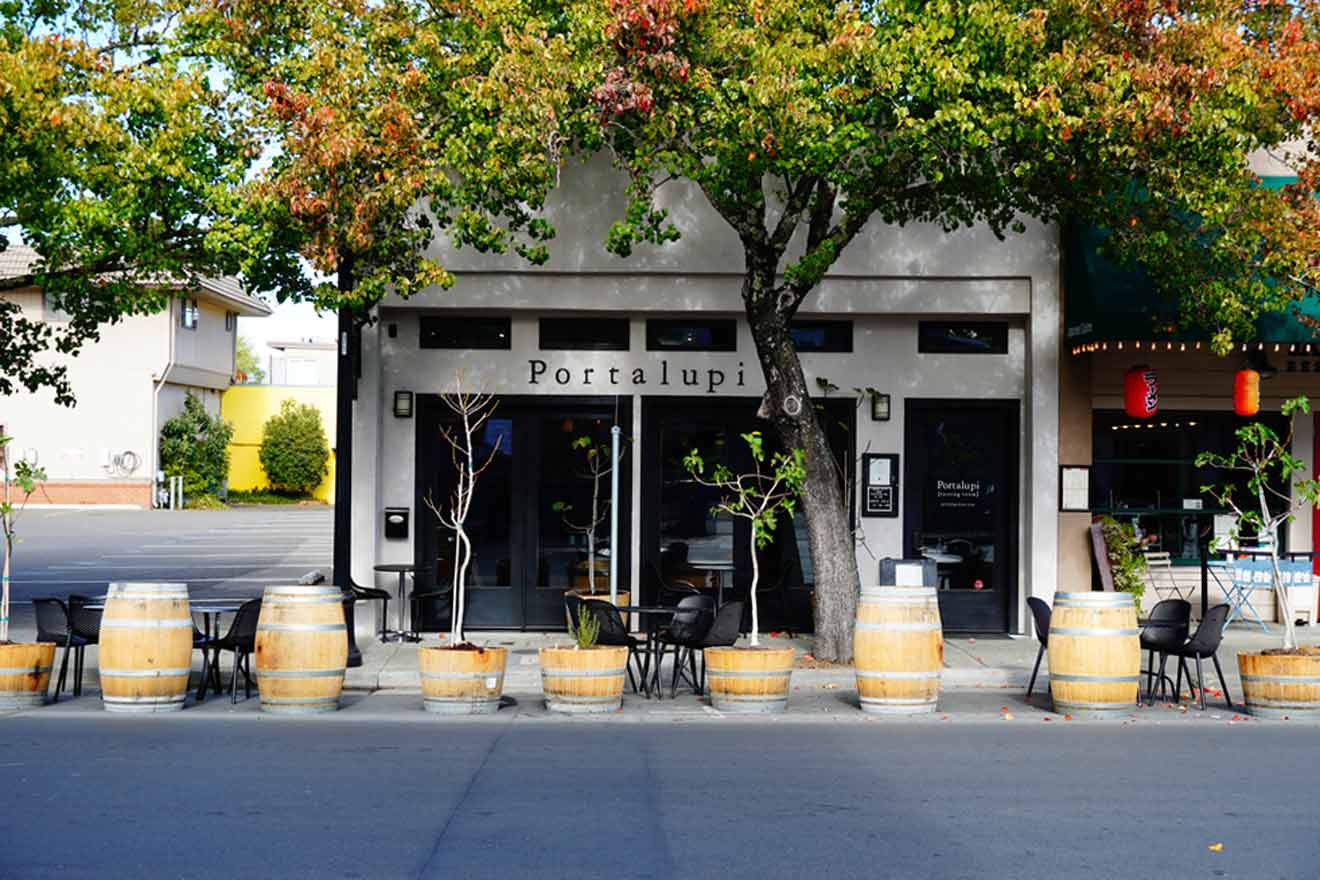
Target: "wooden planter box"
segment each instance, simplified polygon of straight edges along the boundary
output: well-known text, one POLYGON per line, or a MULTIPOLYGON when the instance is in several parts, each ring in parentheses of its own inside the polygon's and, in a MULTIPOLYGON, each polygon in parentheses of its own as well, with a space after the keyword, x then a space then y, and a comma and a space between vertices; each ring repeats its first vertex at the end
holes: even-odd
POLYGON ((1320 718, 1320 648, 1301 648, 1304 653, 1289 655, 1268 655, 1244 652, 1238 653, 1238 663, 1243 692, 1243 702, 1248 713, 1258 717, 1312 719, 1320 718))
POLYGON ((729 713, 758 713, 781 712, 786 709, 791 676, 796 654, 792 647, 721 647, 705 649, 707 688, 712 707, 719 711, 729 713))
POLYGON ((588 649, 581 649, 571 645, 546 647, 539 649, 546 707, 553 711, 574 714, 606 713, 620 709, 628 659, 628 647, 600 646, 588 649))
POLYGON ((936 707, 943 662, 942 628, 936 592, 934 587, 879 587, 862 589, 857 609, 854 642, 854 653, 860 708, 869 714, 921 714, 933 712, 936 707))
POLYGON ((433 713, 466 715, 495 713, 499 707, 502 695, 507 658, 507 648, 499 647, 472 650, 441 647, 423 647, 418 650, 421 684, 425 709, 433 713))
POLYGON ((15 644, 0 645, 0 709, 9 709, 39 706, 44 704, 52 671, 56 647, 55 643, 19 643, 15 644))

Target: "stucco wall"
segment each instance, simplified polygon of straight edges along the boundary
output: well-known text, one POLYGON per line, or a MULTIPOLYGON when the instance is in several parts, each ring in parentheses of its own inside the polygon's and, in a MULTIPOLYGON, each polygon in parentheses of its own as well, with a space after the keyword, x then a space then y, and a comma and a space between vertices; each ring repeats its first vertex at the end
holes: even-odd
POLYGON ((229 447, 230 456, 229 489, 241 491, 266 488, 268 480, 260 461, 259 452, 266 420, 279 413, 283 401, 289 399, 316 407, 320 413, 327 438, 332 447, 328 474, 313 494, 317 499, 334 503, 334 458, 333 445, 336 429, 335 388, 300 388, 242 385, 232 387, 223 395, 221 415, 235 427, 229 447))
POLYGON ((219 388, 227 387, 233 374, 236 339, 236 329, 226 329, 226 308, 199 297, 199 319, 196 329, 187 329, 181 326, 181 313, 184 306, 183 300, 177 298, 172 301, 169 314, 174 324, 175 360, 179 367, 200 371, 210 375, 196 377, 191 381, 195 384, 219 388))

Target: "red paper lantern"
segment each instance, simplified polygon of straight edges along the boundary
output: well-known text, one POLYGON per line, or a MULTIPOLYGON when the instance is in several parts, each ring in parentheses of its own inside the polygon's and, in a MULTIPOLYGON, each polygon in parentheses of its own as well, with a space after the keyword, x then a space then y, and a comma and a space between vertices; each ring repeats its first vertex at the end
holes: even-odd
POLYGON ((1156 372, 1147 366, 1135 366, 1125 374, 1125 412, 1129 417, 1142 419, 1152 417, 1158 410, 1158 385, 1156 372))
POLYGON ((1233 399, 1234 412, 1239 416, 1248 417, 1256 415, 1259 411, 1259 389, 1260 375, 1257 371, 1250 369, 1242 369, 1237 372, 1235 376, 1233 399))

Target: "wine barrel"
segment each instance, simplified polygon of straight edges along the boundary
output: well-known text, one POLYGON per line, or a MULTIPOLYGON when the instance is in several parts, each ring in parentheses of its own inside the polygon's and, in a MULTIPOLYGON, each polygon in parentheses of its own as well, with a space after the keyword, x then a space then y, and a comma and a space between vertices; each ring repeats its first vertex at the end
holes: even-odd
POLYGON ((474 649, 465 649, 441 647, 425 647, 418 650, 421 684, 425 709, 430 712, 444 714, 491 714, 498 710, 502 694, 508 649, 501 647, 474 649))
POLYGON ((597 646, 586 650, 571 646, 544 646, 540 651, 544 699, 549 710, 573 714, 603 713, 620 710, 629 648, 622 646, 597 646))
POLYGON ((724 713, 764 713, 785 711, 787 704, 789 687, 795 656, 793 647, 720 647, 706 649, 704 653, 708 694, 713 708, 724 713))
POLYGON ((1055 711, 1079 717, 1109 717, 1133 711, 1137 700, 1140 677, 1140 648, 1135 606, 1131 595, 1125 592, 1088 592, 1084 593, 1056 593, 1048 637, 1049 680, 1055 711))
POLYGON ((38 706, 44 704, 53 667, 56 648, 55 643, 44 642, 40 643, 17 643, 0 645, 0 710, 38 706))
POLYGON ((1258 717, 1273 718, 1320 719, 1320 647, 1300 648, 1297 654, 1260 654, 1239 652, 1238 659, 1244 704, 1247 712, 1258 717))
POLYGON ((193 650, 193 626, 186 583, 109 583, 99 634, 98 669, 103 705, 106 711, 120 713, 149 713, 182 710, 186 698, 193 650))
POLYGON ((255 642, 256 672, 261 711, 278 714, 309 714, 338 710, 347 660, 347 632, 341 592, 336 586, 267 586, 263 595, 255 642))
POLYGON ((942 627, 936 590, 932 587, 868 587, 861 591, 856 614, 854 649, 857 685, 861 710, 871 714, 917 714, 933 712, 936 708, 943 657, 942 627))

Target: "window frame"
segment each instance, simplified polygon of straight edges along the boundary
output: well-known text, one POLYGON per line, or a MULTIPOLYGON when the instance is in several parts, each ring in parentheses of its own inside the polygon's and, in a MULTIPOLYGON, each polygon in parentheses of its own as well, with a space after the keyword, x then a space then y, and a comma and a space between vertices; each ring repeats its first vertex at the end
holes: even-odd
POLYGON ((473 315, 424 315, 419 318, 418 344, 420 349, 431 350, 511 350, 512 344, 511 318, 507 316, 473 315), (443 327, 454 325, 470 324, 474 326, 494 325, 497 332, 502 330, 502 339, 467 339, 457 338, 452 342, 445 339, 428 339, 428 331, 434 333, 437 322, 443 327))
POLYGON ((196 331, 200 323, 200 308, 196 297, 184 297, 179 300, 181 305, 180 324, 180 328, 192 331, 196 331), (191 323, 188 317, 191 316, 191 323))
POLYGON ((996 320, 920 320, 917 326, 917 350, 918 354, 994 356, 1008 355, 1009 351, 1011 325, 1008 321, 996 320), (989 350, 976 350, 937 345, 934 340, 929 338, 931 331, 940 330, 971 329, 995 332, 989 350))
POLYGON ((738 352, 738 318, 647 318, 646 323, 646 351, 658 352, 738 352), (678 330, 684 327, 709 327, 713 340, 710 344, 674 345, 663 345, 659 340, 660 335, 667 330, 678 330))
POLYGON ((630 318, 580 317, 539 317, 538 322, 538 346, 542 351, 631 351, 631 322, 630 318), (547 340, 547 323, 557 325, 582 324, 605 325, 612 325, 615 332, 622 331, 622 343, 614 339, 603 339, 581 342, 547 340))
POLYGON ((806 319, 790 321, 790 339, 794 330, 812 327, 819 327, 825 329, 826 335, 825 344, 818 348, 803 348, 794 340, 794 347, 800 354, 829 354, 854 352, 854 321, 845 319, 806 319), (842 331, 842 340, 836 340, 832 331, 842 331))

